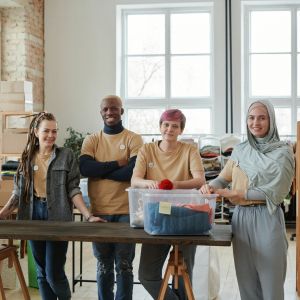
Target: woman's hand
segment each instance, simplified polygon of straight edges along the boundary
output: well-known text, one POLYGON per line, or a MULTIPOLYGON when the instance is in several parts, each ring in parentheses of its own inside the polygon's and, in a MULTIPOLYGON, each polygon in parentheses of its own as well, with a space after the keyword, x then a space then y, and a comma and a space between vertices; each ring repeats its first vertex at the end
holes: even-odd
POLYGON ((0 220, 4 220, 8 218, 18 206, 19 201, 19 197, 14 194, 13 193, 7 202, 4 206, 0 211, 0 220))
POLYGON ((199 191, 203 194, 211 194, 215 192, 213 187, 212 187, 208 184, 206 184, 202 186, 199 191))
POLYGON ((96 216, 91 215, 91 217, 90 215, 87 219, 88 222, 107 222, 107 220, 101 218, 96 216))
POLYGON ((145 180, 145 188, 152 189, 159 189, 159 182, 154 180, 145 180))
POLYGON ((218 189, 217 188, 216 193, 223 197, 227 198, 232 204, 237 205, 244 205, 248 204, 247 200, 244 199, 245 192, 241 190, 236 190, 222 189, 218 189))
POLYGON ((131 187, 135 188, 150 189, 159 189, 159 182, 154 180, 152 180, 144 179, 144 174, 135 174, 137 175, 133 175, 131 179, 131 187))

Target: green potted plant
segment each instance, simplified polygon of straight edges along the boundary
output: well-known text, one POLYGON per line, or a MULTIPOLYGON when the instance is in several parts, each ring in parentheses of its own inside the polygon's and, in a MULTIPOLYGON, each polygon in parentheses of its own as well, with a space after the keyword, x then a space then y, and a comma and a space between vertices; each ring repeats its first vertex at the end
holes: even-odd
POLYGON ((86 135, 90 134, 88 133, 84 134, 75 130, 71 127, 68 127, 67 130, 66 130, 69 136, 65 139, 64 146, 65 147, 69 148, 73 151, 75 156, 78 161, 79 159, 80 154, 81 150, 81 147, 84 139, 86 135))

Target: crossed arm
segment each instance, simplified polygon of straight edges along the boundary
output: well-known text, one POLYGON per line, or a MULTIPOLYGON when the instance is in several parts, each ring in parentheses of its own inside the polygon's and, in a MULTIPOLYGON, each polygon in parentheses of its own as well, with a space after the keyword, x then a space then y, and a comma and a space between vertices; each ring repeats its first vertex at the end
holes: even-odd
POLYGON ((135 165, 136 156, 131 157, 129 160, 125 160, 125 159, 113 161, 105 162, 101 162, 97 161, 92 157, 88 155, 82 155, 79 162, 80 170, 81 174, 86 177, 92 177, 96 178, 109 179, 119 181, 130 181, 132 174, 133 169, 135 165))

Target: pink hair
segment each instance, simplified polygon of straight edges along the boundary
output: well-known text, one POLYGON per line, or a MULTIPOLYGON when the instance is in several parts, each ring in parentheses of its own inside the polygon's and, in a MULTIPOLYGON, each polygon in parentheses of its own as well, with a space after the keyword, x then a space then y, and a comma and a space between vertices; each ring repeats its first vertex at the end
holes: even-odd
POLYGON ((161 125, 163 121, 176 121, 180 122, 181 128, 183 130, 185 126, 186 121, 186 117, 185 116, 182 112, 181 110, 177 109, 170 109, 163 112, 163 113, 160 118, 159 123, 161 125))

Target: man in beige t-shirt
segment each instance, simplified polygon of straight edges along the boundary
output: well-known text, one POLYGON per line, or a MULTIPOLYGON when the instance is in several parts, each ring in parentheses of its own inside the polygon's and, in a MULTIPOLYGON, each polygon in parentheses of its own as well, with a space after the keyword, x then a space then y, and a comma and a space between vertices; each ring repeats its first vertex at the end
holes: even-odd
MULTIPOLYGON (((129 213, 128 196, 125 190, 130 186, 130 182, 138 151, 142 144, 142 137, 124 128, 122 124, 121 117, 124 111, 120 97, 112 95, 104 98, 101 103, 100 112, 104 122, 104 129, 85 138, 82 146, 80 160, 80 170, 82 175, 88 177, 88 193, 91 203, 91 213, 96 216, 100 216, 109 222, 129 222, 129 213)), ((132 298, 133 280, 132 263, 135 253, 135 244, 103 243, 93 243, 93 248, 94 254, 98 261, 97 266, 98 300, 105 300, 122 299, 131 300, 132 298), (114 265, 115 263, 117 287, 115 299, 113 294, 114 282, 114 265)))

